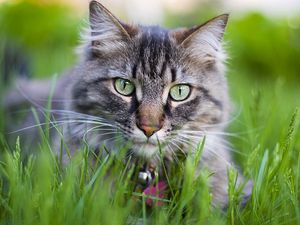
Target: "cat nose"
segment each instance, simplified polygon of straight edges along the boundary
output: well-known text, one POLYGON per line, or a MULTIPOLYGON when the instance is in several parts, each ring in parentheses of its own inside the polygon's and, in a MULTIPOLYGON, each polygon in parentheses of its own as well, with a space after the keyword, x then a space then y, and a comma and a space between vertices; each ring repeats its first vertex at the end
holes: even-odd
POLYGON ((162 107, 160 105, 146 102, 147 103, 142 103, 137 111, 136 118, 136 124, 139 129, 144 133, 146 137, 150 137, 156 132, 160 130, 163 126, 165 117, 163 113, 162 107))
POLYGON ((148 138, 154 134, 156 132, 160 130, 162 126, 161 125, 153 126, 152 124, 152 126, 144 124, 137 124, 138 128, 143 131, 143 132, 148 138))
POLYGON ((154 122, 150 122, 147 117, 143 117, 139 119, 136 124, 139 129, 144 132, 144 133, 148 138, 152 136, 153 134, 161 129, 163 125, 163 119, 158 120, 160 121, 154 122))

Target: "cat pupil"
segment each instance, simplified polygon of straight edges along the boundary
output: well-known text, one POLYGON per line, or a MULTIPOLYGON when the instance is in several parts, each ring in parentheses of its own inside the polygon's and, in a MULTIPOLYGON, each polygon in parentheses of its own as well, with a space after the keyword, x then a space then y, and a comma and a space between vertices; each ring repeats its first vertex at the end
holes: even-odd
POLYGON ((128 82, 124 81, 122 81, 122 89, 125 90, 125 88, 128 82))

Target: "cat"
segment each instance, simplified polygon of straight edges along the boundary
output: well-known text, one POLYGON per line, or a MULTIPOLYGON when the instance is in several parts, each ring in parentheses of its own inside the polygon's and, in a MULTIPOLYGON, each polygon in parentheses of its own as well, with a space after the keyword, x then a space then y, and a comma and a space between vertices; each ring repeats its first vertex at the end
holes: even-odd
MULTIPOLYGON (((223 135, 226 127, 230 121, 231 106, 225 74, 225 66, 226 54, 222 46, 222 41, 228 18, 227 14, 216 17, 203 24, 191 28, 165 29, 158 26, 152 26, 130 25, 122 22, 97 1, 91 1, 89 7, 89 17, 90 27, 83 37, 84 43, 81 47, 80 60, 72 69, 57 80, 52 97, 52 111, 63 130, 63 134, 72 155, 79 149, 84 139, 89 144, 90 148, 95 150, 104 145, 112 151, 117 151, 119 143, 125 143, 130 141, 130 154, 137 159, 142 159, 155 167, 159 167, 159 151, 170 163, 175 162, 178 153, 186 155, 196 150, 195 146, 205 137, 204 149, 201 158, 201 165, 214 174, 210 178, 210 186, 213 197, 213 205, 223 207, 228 204, 228 168, 233 166, 230 150, 223 135)), ((27 102, 37 107, 45 105, 45 101, 48 97, 52 86, 50 81, 35 81, 21 80, 18 85, 20 91, 11 91, 6 98, 6 108, 15 108, 27 102)), ((60 143, 60 136, 56 134, 53 138, 53 145, 59 155, 60 143)), ((244 190, 246 199, 251 195, 251 185, 249 182, 244 190)), ((239 182, 243 182, 243 177, 239 173, 239 182)), ((26 124, 32 123, 32 119, 28 118, 26 124)), ((66 161, 69 155, 63 154, 66 161)))

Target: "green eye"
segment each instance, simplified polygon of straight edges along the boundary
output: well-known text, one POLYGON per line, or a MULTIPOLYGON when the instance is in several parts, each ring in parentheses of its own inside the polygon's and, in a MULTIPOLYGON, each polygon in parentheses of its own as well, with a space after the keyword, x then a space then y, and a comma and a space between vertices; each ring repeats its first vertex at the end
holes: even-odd
POLYGON ((114 82, 114 86, 116 91, 120 94, 126 96, 130 96, 133 92, 135 88, 133 83, 128 80, 120 78, 117 78, 114 82))
POLYGON ((188 98, 188 97, 190 93, 190 86, 186 84, 180 84, 176 85, 171 88, 169 93, 171 97, 174 101, 182 101, 188 98))

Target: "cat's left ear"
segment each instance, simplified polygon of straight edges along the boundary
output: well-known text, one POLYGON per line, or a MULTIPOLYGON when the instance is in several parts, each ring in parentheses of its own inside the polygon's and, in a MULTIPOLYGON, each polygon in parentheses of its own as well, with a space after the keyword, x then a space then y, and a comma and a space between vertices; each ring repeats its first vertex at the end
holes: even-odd
POLYGON ((90 2, 89 9, 90 33, 88 38, 91 43, 92 49, 98 51, 102 53, 111 52, 118 49, 126 44, 126 42, 130 40, 133 36, 137 34, 138 31, 136 27, 131 26, 121 22, 108 10, 101 4, 94 0, 90 2))
POLYGON ((202 25, 193 27, 189 29, 183 29, 172 31, 171 36, 176 40, 177 44, 186 49, 187 54, 193 56, 198 60, 202 61, 204 63, 211 63, 218 59, 222 60, 226 56, 222 52, 222 41, 224 33, 227 23, 229 15, 228 14, 224 14, 210 20, 202 25))

